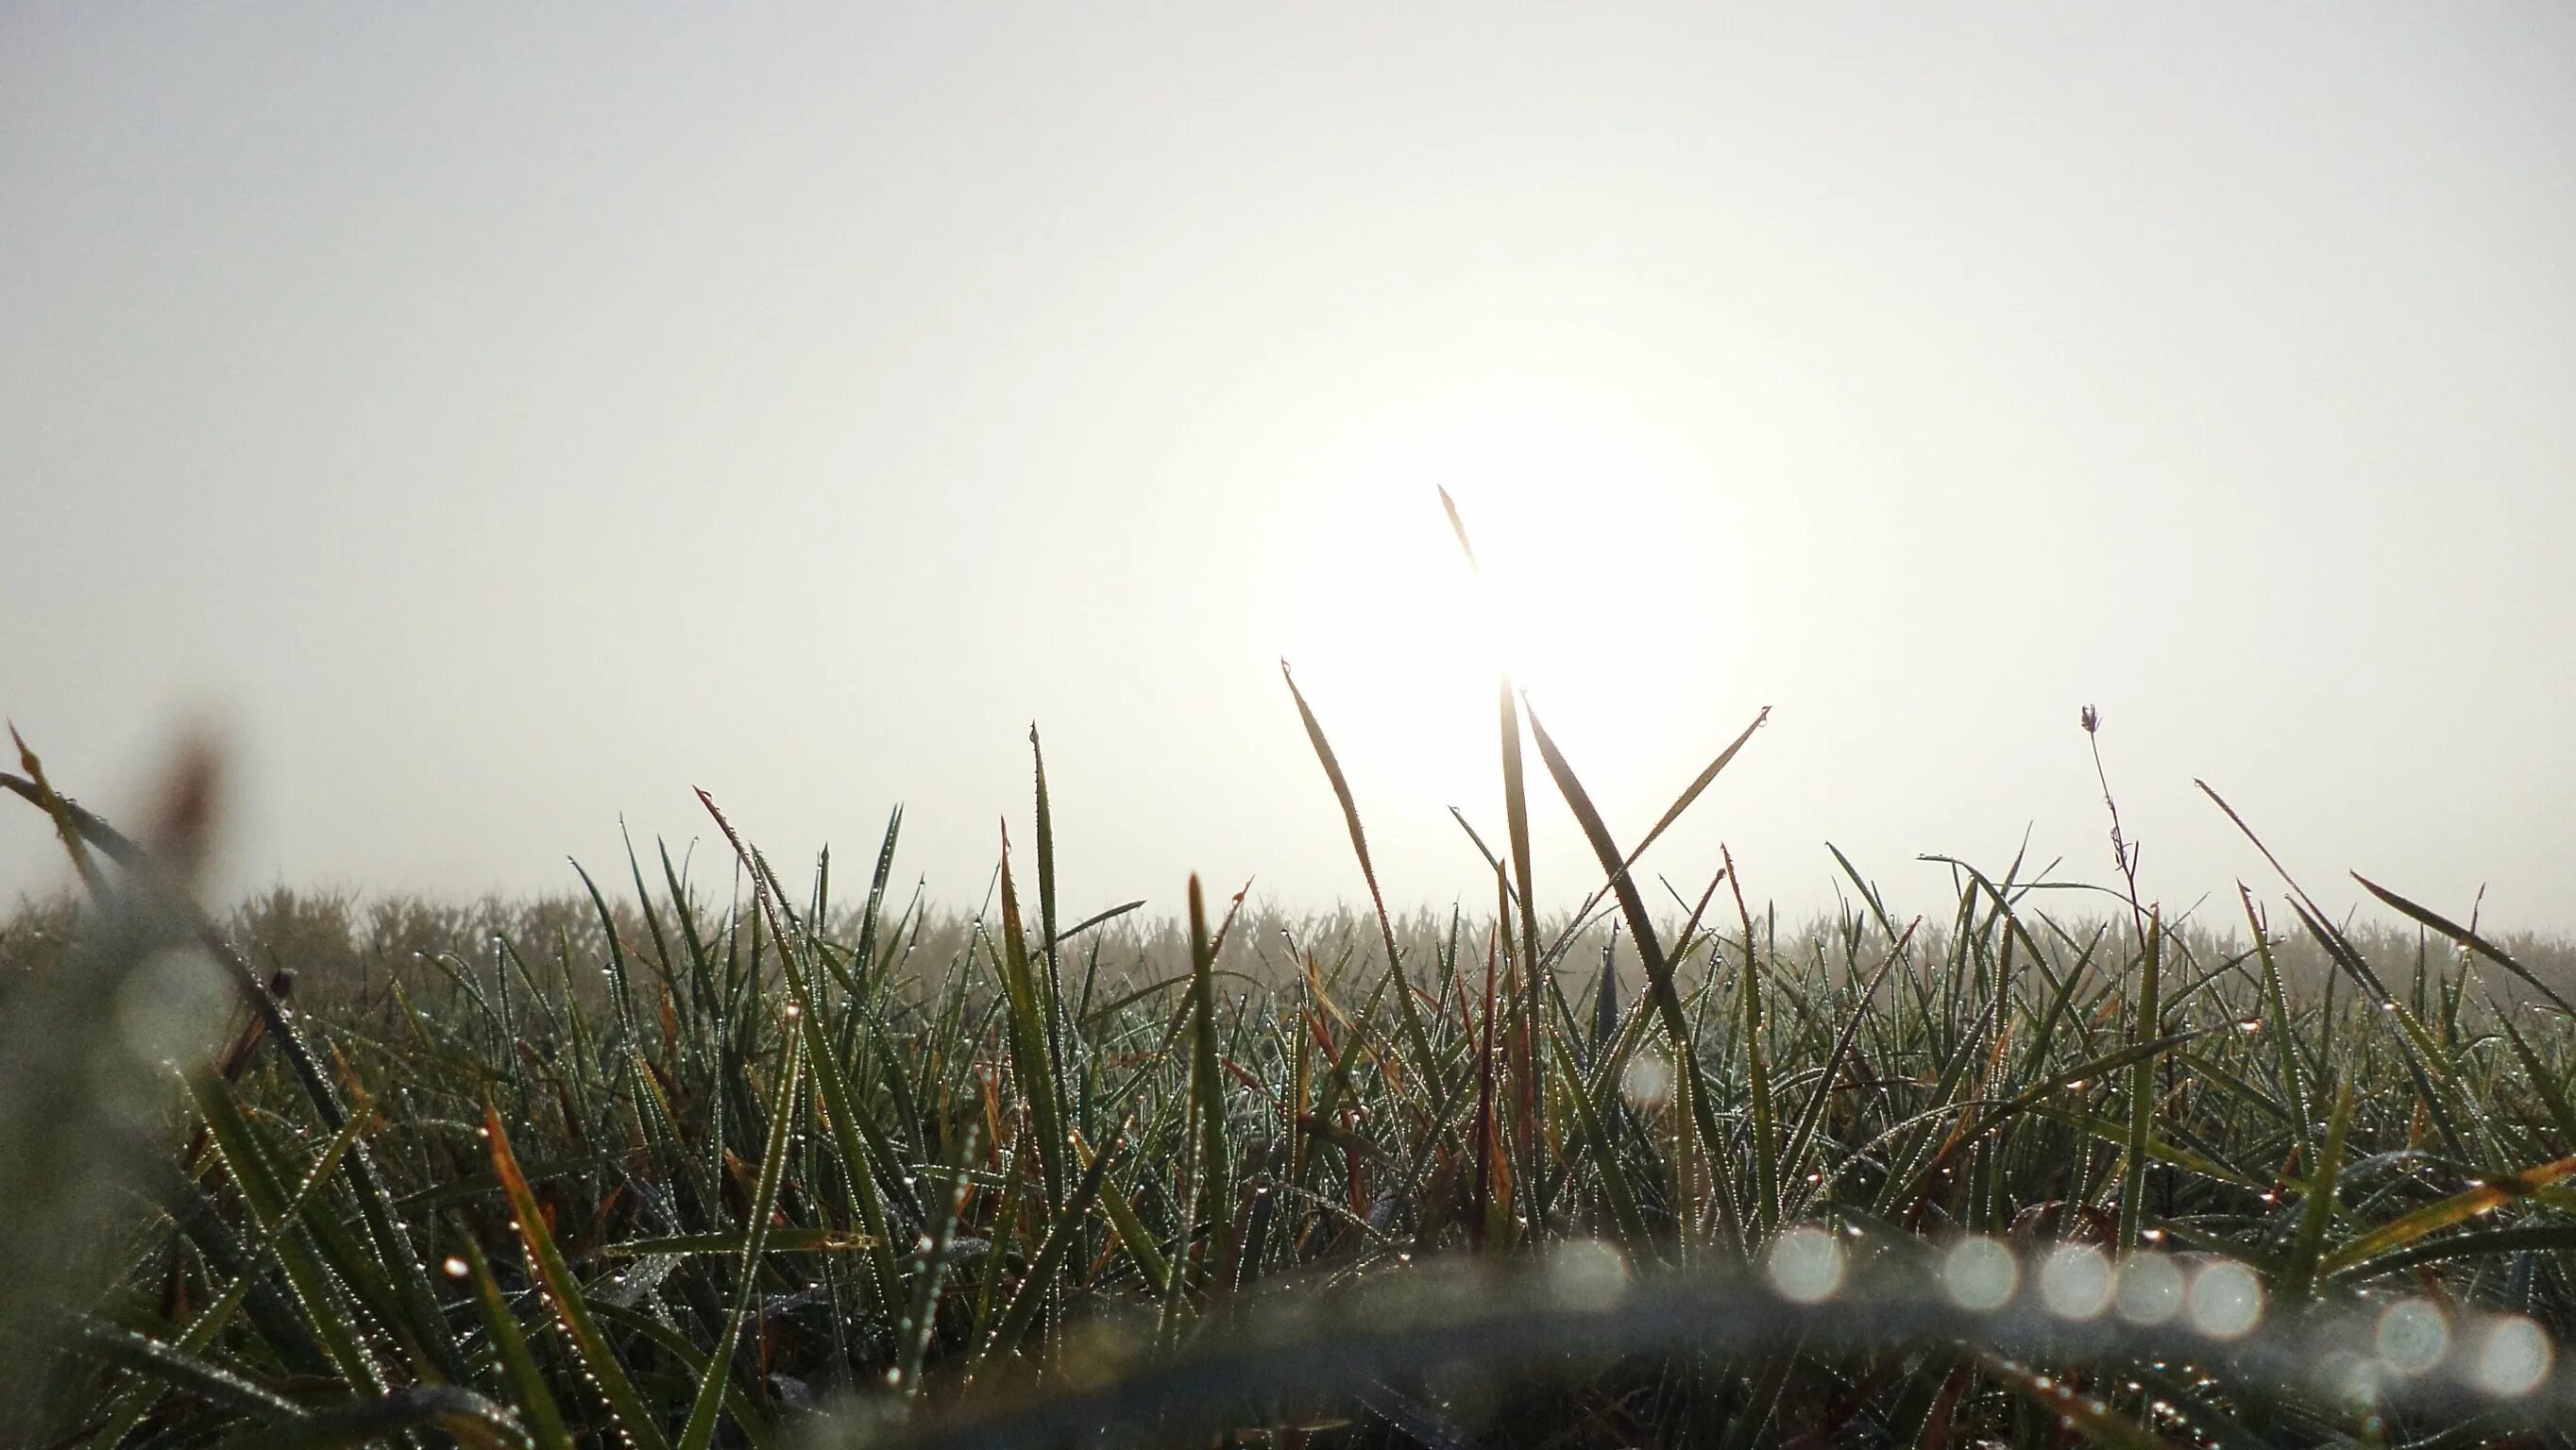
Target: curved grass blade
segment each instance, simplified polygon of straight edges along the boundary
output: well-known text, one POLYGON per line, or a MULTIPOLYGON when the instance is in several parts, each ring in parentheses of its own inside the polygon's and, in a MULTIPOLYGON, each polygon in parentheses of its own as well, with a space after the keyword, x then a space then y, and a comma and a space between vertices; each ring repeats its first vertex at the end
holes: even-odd
MULTIPOLYGON (((348 1123, 348 1112, 294 1019, 194 898, 155 869, 147 853, 105 821, 52 790, 49 784, 0 773, 0 785, 47 809, 59 823, 152 889, 157 900, 179 914, 189 933, 218 961, 260 1020, 263 1032, 276 1043, 326 1132, 337 1134, 348 1123)), ((345 1161, 363 1226, 378 1259, 392 1279, 402 1338, 426 1362, 419 1366, 455 1382, 468 1378, 463 1355, 363 1138, 351 1146, 345 1161)), ((22 763, 35 767, 21 741, 22 763)))
POLYGON ((498 1112, 487 1105, 484 1129, 493 1166, 508 1202, 527 1263, 589 1377, 621 1430, 641 1450, 669 1450, 669 1445, 654 1416, 592 1318, 580 1286, 563 1260, 539 1204, 521 1169, 498 1112))
POLYGON ((1648 994, 1672 1044, 1675 1072, 1690 1075, 1692 1116, 1713 1173, 1727 1225, 1732 1228, 1744 1223, 1742 1206, 1736 1202, 1733 1147, 1716 1118, 1703 1066, 1694 1048, 1691 1029, 1673 980, 1673 973, 1639 892, 1594 804, 1533 709, 1526 718, 1544 764, 1611 880, 1648 981, 1648 994))
POLYGON ((561 1412, 492 1273, 486 1256, 470 1234, 459 1234, 462 1252, 497 1359, 506 1375, 512 1397, 526 1415, 537 1450, 571 1450, 572 1441, 561 1412))
POLYGON ((2325 1143, 2316 1158, 2303 1204, 2299 1229, 2284 1276, 2283 1295, 2293 1303, 2303 1303, 2312 1295, 2334 1214, 2339 1179, 2353 1105, 2353 1088, 2348 1079, 2339 1089, 2325 1143))
POLYGON ((2484 956, 2540 993, 2564 1014, 2576 1018, 2576 1006, 2499 947, 2477 933, 2378 885, 2357 873, 2351 873, 2356 881, 2385 904, 2434 931, 2484 956))
POLYGON ((2576 1156, 2571 1156, 2465 1190, 2395 1219, 2324 1257, 2317 1268, 2321 1276, 2338 1276, 2354 1266, 2407 1245, 2435 1231, 2490 1212, 2510 1202, 2530 1196, 2576 1173, 2576 1156))
POLYGON ((303 1415, 304 1407, 230 1369, 205 1360, 197 1350, 163 1341, 88 1315, 74 1315, 71 1328, 101 1361, 182 1393, 244 1413, 263 1421, 289 1420, 303 1415))
POLYGON ((481 1395, 453 1385, 422 1385, 348 1406, 317 1412, 259 1431, 254 1442, 264 1450, 336 1450, 384 1441, 420 1431, 440 1431, 468 1450, 529 1450, 533 1443, 514 1415, 481 1395))
POLYGON ((1388 962, 1388 970, 1395 975, 1401 1020, 1416 1062, 1427 1063, 1434 1060, 1429 1038, 1401 961, 1401 955, 1367 845, 1365 833, 1348 781, 1323 729, 1297 685, 1286 659, 1279 664, 1312 746, 1340 806, 1366 884, 1388 962))

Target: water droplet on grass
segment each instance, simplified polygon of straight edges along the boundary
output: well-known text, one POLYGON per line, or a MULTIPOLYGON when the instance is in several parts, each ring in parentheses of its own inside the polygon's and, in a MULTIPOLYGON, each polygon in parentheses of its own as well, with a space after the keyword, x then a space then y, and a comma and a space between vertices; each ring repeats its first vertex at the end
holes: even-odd
POLYGON ((2263 1312, 2263 1287, 2253 1271, 2235 1261, 2221 1260, 2202 1269, 2191 1283, 2185 1306, 2192 1326, 2211 1338, 2230 1339, 2242 1336, 2258 1324, 2263 1312))
POLYGON ((2481 1338, 2467 1374, 2473 1384, 2488 1393, 2502 1397, 2516 1397, 2532 1392, 2549 1376, 2554 1351, 2548 1334, 2532 1320, 2518 1316, 2500 1316, 2492 1321, 2481 1338))
POLYGON ((2063 1245, 2052 1251, 2041 1268, 2040 1281, 2041 1297, 2051 1312, 2068 1319, 2085 1320, 2099 1315, 2110 1301, 2113 1285, 2113 1270, 2107 1255, 2091 1245, 2063 1245))
POLYGON ((1960 1241, 1946 1255, 1941 1273, 1943 1288, 1956 1305, 1973 1312, 1989 1312, 2010 1301, 2018 1286, 2020 1268, 2009 1248, 1989 1238, 1974 1237, 1960 1241))
POLYGON ((1840 1289, 1845 1269, 1845 1255, 1835 1237, 1823 1229, 1803 1226, 1785 1231, 1774 1244, 1768 1259, 1768 1277, 1776 1292, 1795 1303, 1814 1304, 1830 1298, 1840 1289))

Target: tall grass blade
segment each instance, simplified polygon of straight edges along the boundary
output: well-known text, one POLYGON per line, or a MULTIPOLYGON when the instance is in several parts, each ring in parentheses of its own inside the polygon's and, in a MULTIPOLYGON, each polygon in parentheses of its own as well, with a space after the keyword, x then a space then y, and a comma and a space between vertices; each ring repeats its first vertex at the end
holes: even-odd
MULTIPOLYGON (((804 1034, 793 1030, 782 1033, 783 1058, 767 1114, 768 1133, 744 1224, 740 1258, 737 1265, 735 1302, 708 1360, 708 1367, 677 1450, 706 1450, 713 1440, 724 1389, 730 1378, 729 1365, 757 1298, 761 1258, 784 1176, 790 1129, 802 1080, 804 1034)), ((803 1015, 792 1002, 790 1014, 803 1015)), ((789 949, 782 943, 782 959, 789 949)))
POLYGON ((1339 804, 1366 884, 1391 973, 1395 974, 1400 1015, 1415 1061, 1426 1064, 1433 1059, 1430 1042, 1401 960, 1401 954, 1370 855, 1362 822, 1346 777, 1324 731, 1294 679, 1287 660, 1280 661, 1283 680, 1287 683, 1311 744, 1339 804))
POLYGON ((1673 1072, 1692 1079, 1690 1107, 1717 1184, 1727 1227, 1740 1231, 1744 1220, 1741 1206, 1734 1201, 1734 1167, 1729 1142, 1716 1118, 1693 1036, 1652 920, 1606 826, 1572 768, 1533 710, 1527 712, 1528 725, 1545 765, 1605 872, 1609 874, 1646 976, 1649 999, 1662 1022, 1674 1054, 1673 1072))

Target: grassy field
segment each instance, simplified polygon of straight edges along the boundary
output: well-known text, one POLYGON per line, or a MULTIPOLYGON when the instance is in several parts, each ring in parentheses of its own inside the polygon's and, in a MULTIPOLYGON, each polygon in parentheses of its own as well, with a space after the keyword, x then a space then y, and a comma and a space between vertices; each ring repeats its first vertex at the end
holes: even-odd
MULTIPOLYGON (((23 907, 0 930, 0 1441, 33 1445, 1041 1445, 1087 1443, 1454 1446, 2567 1444, 2576 1389, 2553 1349, 2576 1316, 2576 1112, 2566 943, 2495 940, 2385 893, 2404 930, 2344 930, 2288 878, 2230 896, 2226 918, 2168 924, 2153 903, 1956 865, 1957 898, 1932 920, 1893 915, 1855 867, 1843 916, 1784 927, 1727 868, 1682 890, 1625 871, 1647 838, 1615 838, 1548 737, 1504 693, 1504 805, 1492 902, 1391 917, 1321 721, 1317 807, 1345 812, 1368 906, 1323 919, 1277 920, 1190 885, 1185 919, 1077 918, 1058 897, 1042 765, 1033 825, 981 917, 939 918, 890 893, 901 816, 859 873, 827 859, 792 888, 707 805, 736 854, 718 890, 645 850, 566 901, 462 906, 272 895, 214 922, 187 895, 188 811, 143 847, 54 793, 31 754, 1 783, 53 818, 95 900, 23 907), (1579 819, 1599 856, 1586 911, 1542 920, 1522 847, 1538 796, 1579 819)), ((1669 825, 1733 757, 1738 739, 1663 819, 1669 825)))

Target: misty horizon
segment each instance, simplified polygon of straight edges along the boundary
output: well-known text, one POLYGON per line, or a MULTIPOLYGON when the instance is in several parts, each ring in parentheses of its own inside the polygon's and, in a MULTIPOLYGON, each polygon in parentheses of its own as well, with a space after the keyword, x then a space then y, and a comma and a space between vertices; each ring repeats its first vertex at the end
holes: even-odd
MULTIPOLYGON (((1285 656, 1346 766, 1391 905, 1485 900, 1490 873, 1447 810, 1501 840, 1494 672, 1509 667, 1627 848, 1759 709, 1772 719, 1639 869, 1695 892, 1730 848, 1753 895, 1800 916, 1834 901, 1832 843, 1909 909, 1940 912, 1951 857, 2115 883, 2085 705, 2150 898, 2176 909, 2283 889, 2194 780, 2220 791, 2330 913, 2380 917, 2352 870, 2458 920, 2576 931, 2576 569, 2576 12, 2534 4, 2483 11, 1769 11, 1180 13, 432 11, 342 16, 11 11, 0 38, 0 702, 63 789, 131 829, 174 740, 205 728, 234 763, 211 895, 229 901, 271 884, 456 898, 553 894, 623 869, 620 838, 712 841, 690 789, 704 786, 782 868, 832 841, 853 875, 904 803, 903 880, 971 906, 1001 845, 1032 842, 1029 722, 1044 731, 1065 900, 1079 909, 1252 878, 1291 908, 1364 900, 1342 820, 1277 671, 1285 656), (1467 575, 1436 498, 1456 494, 1485 568, 1467 575)), ((1539 895, 1561 909, 1600 879, 1590 849, 1534 770, 1539 895)), ((0 898, 70 881, 41 812, 0 809, 0 898)))

